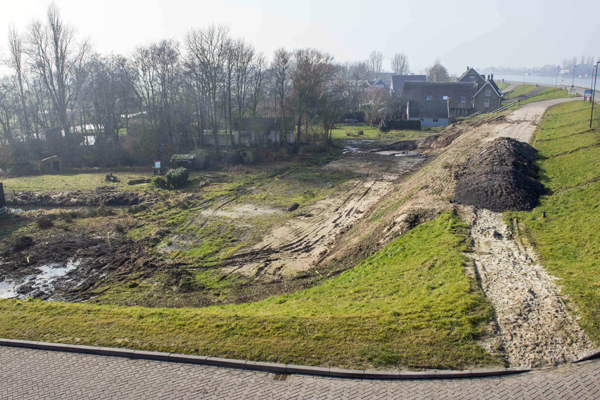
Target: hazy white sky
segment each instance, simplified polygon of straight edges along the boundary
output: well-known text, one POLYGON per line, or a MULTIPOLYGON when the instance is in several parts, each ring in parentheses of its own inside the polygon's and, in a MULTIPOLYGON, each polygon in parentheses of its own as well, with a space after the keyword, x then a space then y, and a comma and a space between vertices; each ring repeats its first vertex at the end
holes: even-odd
MULTIPOLYGON (((351 0, 338 1, 322 0, 296 1, 270 0, 56 0, 64 19, 74 26, 81 37, 89 37, 98 52, 127 54, 139 45, 165 38, 181 39, 186 31, 193 27, 202 27, 212 23, 228 23, 234 35, 245 38, 270 57, 276 48, 314 47, 332 53, 338 61, 365 59, 373 49, 380 51, 385 55, 384 68, 388 70, 391 56, 397 52, 404 52, 409 58, 413 72, 420 72, 438 58, 454 73, 461 73, 468 66, 522 66, 531 67, 560 62, 565 58, 588 56, 600 57, 600 2, 596 0, 557 1, 553 0, 435 0, 381 0, 376 2, 351 0)), ((49 0, 0 0, 0 52, 6 53, 6 38, 11 22, 23 32, 32 20, 44 18, 49 0)))

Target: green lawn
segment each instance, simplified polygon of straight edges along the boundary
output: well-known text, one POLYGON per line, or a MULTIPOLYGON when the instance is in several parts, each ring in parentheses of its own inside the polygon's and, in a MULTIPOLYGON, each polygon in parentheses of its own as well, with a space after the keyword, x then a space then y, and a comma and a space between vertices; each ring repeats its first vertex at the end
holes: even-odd
POLYGON ((543 197, 539 206, 530 213, 523 212, 507 214, 509 219, 518 218, 518 227, 540 254, 542 263, 549 272, 560 279, 558 283, 582 318, 580 324, 596 344, 600 342, 600 118, 595 119, 593 129, 589 130, 590 105, 578 101, 567 103, 551 108, 534 135, 533 141, 540 154, 540 179, 552 194, 543 197))
POLYGON ((503 90, 507 88, 510 84, 507 82, 501 83, 503 82, 496 82, 496 84, 500 90, 503 90))
POLYGON ((468 229, 455 215, 446 213, 400 237, 357 266, 315 287, 253 303, 203 308, 165 309, 32 301, 0 300, 0 337, 105 346, 113 346, 286 363, 362 368, 461 368, 503 365, 501 360, 492 358, 475 342, 494 313, 476 283, 462 271, 469 261, 463 252, 468 251, 468 229))
POLYGON ((332 139, 335 140, 378 140, 395 141, 417 139, 425 137, 432 133, 428 130, 396 130, 385 133, 379 132, 379 127, 371 127, 367 125, 362 125, 360 126, 338 126, 332 132, 332 139), (358 135, 358 131, 363 131, 363 135, 358 135))
POLYGON ((506 99, 510 99, 525 95, 527 95, 535 90, 537 87, 536 85, 528 84, 523 84, 516 87, 516 88, 509 92, 503 97, 506 99))
POLYGON ((130 186, 126 184, 129 180, 153 177, 152 173, 126 172, 113 172, 112 174, 118 177, 121 182, 117 183, 109 182, 105 182, 105 177, 108 172, 97 173, 61 174, 55 175, 43 175, 11 178, 2 180, 6 191, 34 191, 51 192, 74 191, 78 190, 85 191, 91 191, 100 186, 108 186, 117 188, 123 190, 138 190, 141 188, 147 189, 147 185, 138 185, 130 186))

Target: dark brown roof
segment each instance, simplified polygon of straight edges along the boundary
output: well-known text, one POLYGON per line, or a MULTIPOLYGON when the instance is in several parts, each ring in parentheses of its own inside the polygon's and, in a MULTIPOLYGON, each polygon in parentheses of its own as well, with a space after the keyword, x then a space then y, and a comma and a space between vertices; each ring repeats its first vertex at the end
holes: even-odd
POLYGON ((426 75, 393 75, 391 78, 391 84, 394 92, 398 94, 402 94, 404 86, 407 81, 413 81, 424 82, 427 80, 426 75))
POLYGON ((448 100, 427 100, 423 101, 413 100, 409 100, 408 105, 408 118, 449 118, 448 100))
POLYGON ((448 97, 450 108, 458 108, 473 109, 473 98, 478 89, 474 83, 450 82, 406 82, 403 91, 403 96, 409 100, 413 100, 422 101, 427 100, 427 96, 431 96, 431 100, 443 100, 444 95, 448 97), (460 100, 464 97, 464 101, 460 100))

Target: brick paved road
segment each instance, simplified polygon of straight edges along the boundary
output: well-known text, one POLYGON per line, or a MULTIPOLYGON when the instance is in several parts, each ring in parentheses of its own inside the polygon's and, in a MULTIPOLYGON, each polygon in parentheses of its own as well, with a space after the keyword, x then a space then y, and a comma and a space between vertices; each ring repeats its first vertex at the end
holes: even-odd
POLYGON ((507 377, 458 380, 398 381, 350 380, 293 375, 286 381, 274 381, 274 374, 194 365, 36 350, 0 347, 0 399, 228 399, 476 399, 600 399, 600 360, 590 361, 577 365, 507 377))

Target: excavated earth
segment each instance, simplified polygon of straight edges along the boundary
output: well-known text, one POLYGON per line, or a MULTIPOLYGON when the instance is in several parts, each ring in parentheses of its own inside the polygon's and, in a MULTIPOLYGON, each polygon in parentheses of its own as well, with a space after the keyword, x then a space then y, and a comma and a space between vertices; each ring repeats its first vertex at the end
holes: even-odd
POLYGON ((0 298, 26 298, 31 297, 45 300, 84 301, 101 294, 97 289, 109 282, 120 281, 131 281, 132 277, 143 279, 165 268, 167 263, 148 253, 144 245, 122 237, 96 237, 85 234, 73 235, 66 233, 49 241, 37 242, 30 237, 19 237, 11 247, 0 255, 0 298))
POLYGON ((8 193, 7 195, 6 202, 9 207, 80 207, 84 206, 88 207, 109 206, 127 206, 144 204, 149 205, 158 201, 158 197, 152 194, 143 192, 130 192, 118 191, 111 188, 106 189, 102 188, 93 192, 86 193, 82 192, 63 192, 55 194, 45 194, 37 192, 28 192, 24 191, 8 193))
POLYGON ((511 210, 520 211, 531 211, 537 203, 539 197, 545 193, 544 186, 536 179, 538 168, 534 163, 536 159, 536 150, 528 144, 511 138, 498 138, 486 144, 466 159, 454 172, 456 183, 453 202, 477 207, 499 212, 511 210))

